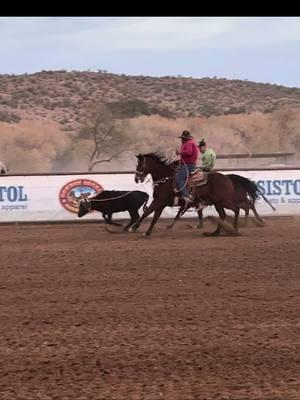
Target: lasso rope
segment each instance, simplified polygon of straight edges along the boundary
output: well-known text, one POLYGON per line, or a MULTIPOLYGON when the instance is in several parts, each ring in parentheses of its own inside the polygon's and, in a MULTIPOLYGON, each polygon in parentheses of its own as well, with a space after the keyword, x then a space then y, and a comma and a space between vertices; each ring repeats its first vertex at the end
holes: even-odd
POLYGON ((178 190, 178 193, 182 191, 187 185, 189 180, 189 171, 185 162, 182 158, 181 156, 180 160, 183 164, 185 168, 186 174, 186 179, 184 184, 180 189, 176 189, 178 190))
MULTIPOLYGON (((115 197, 112 198, 98 199, 83 197, 84 200, 88 202, 94 201, 97 202, 109 201, 119 199, 125 197, 131 193, 136 191, 136 189, 134 190, 129 191, 122 195, 115 197)), ((148 178, 144 183, 143 181, 142 186, 145 185, 150 182, 150 178, 148 178)), ((102 193, 101 191, 100 194, 102 193)))
MULTIPOLYGON (((97 199, 85 197, 83 195, 82 200, 83 198, 86 202, 90 202, 92 201, 97 202, 101 202, 114 200, 119 199, 125 197, 131 193, 135 191, 136 190, 131 190, 122 195, 116 197, 110 198, 101 199, 97 199)), ((184 160, 180 156, 180 160, 183 164, 185 168, 186 174, 186 179, 184 185, 179 189, 177 189, 179 193, 181 191, 187 186, 189 178, 189 172, 186 164, 184 160)), ((161 180, 153 182, 154 185, 160 183, 164 183, 168 181, 168 179, 164 178, 161 179, 161 180)), ((149 178, 144 182, 143 182, 141 186, 143 186, 149 183, 150 182, 150 178, 149 178)), ((143 172, 137 171, 135 172, 141 175, 143 174, 143 172)))

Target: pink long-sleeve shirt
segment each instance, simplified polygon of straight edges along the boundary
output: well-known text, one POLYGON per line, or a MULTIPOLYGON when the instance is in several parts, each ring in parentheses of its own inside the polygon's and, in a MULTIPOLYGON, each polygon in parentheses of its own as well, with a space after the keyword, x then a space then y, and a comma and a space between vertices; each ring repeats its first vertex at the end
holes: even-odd
POLYGON ((197 145, 193 139, 190 139, 183 143, 180 150, 181 160, 182 160, 187 164, 195 164, 197 163, 198 155, 198 150, 199 152, 197 145))

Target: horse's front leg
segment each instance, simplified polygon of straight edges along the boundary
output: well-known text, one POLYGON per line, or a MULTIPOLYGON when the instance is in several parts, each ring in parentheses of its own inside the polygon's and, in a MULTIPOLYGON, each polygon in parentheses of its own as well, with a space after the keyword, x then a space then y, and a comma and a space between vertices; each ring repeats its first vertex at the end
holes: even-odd
MULTIPOLYGON (((214 204, 215 208, 218 213, 219 217, 222 222, 225 221, 226 216, 226 212, 225 212, 224 208, 219 205, 214 204)), ((204 232, 203 235, 206 236, 219 236, 221 231, 221 225, 223 225, 219 222, 218 222, 216 230, 212 232, 204 232)), ((214 218, 213 216, 212 218, 214 218)))
POLYGON ((170 229, 173 228, 173 227, 178 220, 179 219, 180 219, 181 214, 184 209, 184 206, 181 206, 176 215, 173 221, 170 225, 168 225, 166 229, 170 229))
POLYGON ((151 232, 152 232, 153 228, 160 216, 162 212, 165 207, 166 206, 161 207, 156 209, 153 217, 149 228, 148 229, 144 234, 144 236, 150 236, 151 232))

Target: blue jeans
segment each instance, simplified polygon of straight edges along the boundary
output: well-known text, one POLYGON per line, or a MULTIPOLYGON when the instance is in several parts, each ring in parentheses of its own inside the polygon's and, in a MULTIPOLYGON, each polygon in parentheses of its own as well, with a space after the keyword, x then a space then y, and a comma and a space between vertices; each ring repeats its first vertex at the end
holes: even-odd
POLYGON ((187 187, 188 179, 187 174, 187 170, 189 174, 194 171, 196 167, 195 166, 194 164, 182 164, 176 174, 175 179, 177 189, 181 189, 180 194, 182 196, 188 197, 189 195, 189 191, 187 187), (186 186, 183 188, 184 184, 186 186))

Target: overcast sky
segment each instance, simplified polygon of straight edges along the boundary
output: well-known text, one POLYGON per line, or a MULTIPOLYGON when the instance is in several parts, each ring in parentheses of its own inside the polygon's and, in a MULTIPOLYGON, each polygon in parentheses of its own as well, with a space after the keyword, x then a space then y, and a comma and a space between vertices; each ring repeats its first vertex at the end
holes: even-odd
POLYGON ((0 52, 1 56, 0 69, 1 74, 13 73, 18 74, 60 69, 73 70, 93 70, 104 69, 114 73, 124 73, 130 75, 148 75, 152 76, 179 75, 199 78, 216 76, 232 79, 246 79, 258 82, 267 82, 300 87, 300 17, 145 17, 0 17, 0 52))

